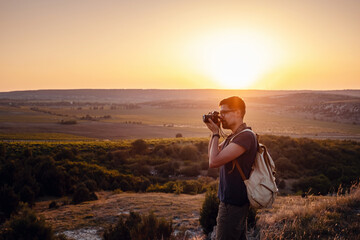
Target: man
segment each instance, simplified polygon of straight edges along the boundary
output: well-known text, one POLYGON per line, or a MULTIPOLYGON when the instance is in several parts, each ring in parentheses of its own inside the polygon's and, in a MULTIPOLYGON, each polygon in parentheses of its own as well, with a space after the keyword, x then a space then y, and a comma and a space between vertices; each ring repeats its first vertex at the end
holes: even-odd
POLYGON ((212 136, 209 145, 209 168, 220 168, 220 178, 218 194, 220 201, 219 210, 217 218, 216 239, 220 240, 227 239, 247 239, 246 234, 246 219, 249 209, 249 200, 248 202, 246 187, 238 170, 233 164, 234 160, 238 162, 244 173, 246 178, 249 178, 250 172, 256 156, 258 146, 256 136, 251 132, 248 131, 240 132, 249 127, 243 122, 245 111, 245 102, 240 98, 235 96, 224 99, 220 102, 220 108, 221 124, 224 129, 230 129, 232 133, 225 141, 219 144, 219 126, 210 119, 210 122, 205 124, 211 130, 212 136))

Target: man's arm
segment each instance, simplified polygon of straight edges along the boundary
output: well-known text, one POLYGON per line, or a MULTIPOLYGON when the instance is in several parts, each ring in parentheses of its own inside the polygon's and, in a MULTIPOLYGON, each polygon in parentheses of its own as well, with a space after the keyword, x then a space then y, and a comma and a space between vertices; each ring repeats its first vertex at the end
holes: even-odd
MULTIPOLYGON (((237 144, 233 143, 231 143, 227 146, 224 149, 220 150, 221 144, 219 147, 219 138, 220 137, 216 136, 210 139, 208 151, 209 159, 209 168, 217 168, 233 160, 245 152, 246 150, 245 148, 237 144)), ((207 127, 211 130, 212 134, 219 134, 219 126, 214 123, 211 119, 209 119, 209 123, 206 123, 207 127)))
MULTIPOLYGON (((210 151, 212 143, 212 141, 216 138, 218 137, 211 137, 211 138, 208 145, 208 156, 210 156, 210 151)), ((220 152, 223 145, 225 142, 224 140, 222 143, 218 144, 218 149, 220 152)))
POLYGON ((217 168, 235 159, 244 153, 246 150, 245 148, 237 144, 233 143, 231 143, 222 150, 220 151, 218 147, 218 141, 219 141, 218 137, 214 137, 211 142, 211 144, 209 150, 209 168, 217 168))

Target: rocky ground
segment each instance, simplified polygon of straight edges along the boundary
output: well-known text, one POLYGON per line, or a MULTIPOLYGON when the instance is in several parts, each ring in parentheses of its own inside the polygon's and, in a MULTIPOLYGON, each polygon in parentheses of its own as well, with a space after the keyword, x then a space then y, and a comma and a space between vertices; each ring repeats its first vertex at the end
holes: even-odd
POLYGON ((180 195, 160 193, 122 193, 104 192, 97 192, 98 200, 86 202, 76 205, 68 204, 62 205, 69 200, 64 198, 53 200, 47 200, 36 202, 35 210, 39 215, 43 216, 46 221, 51 224, 55 232, 59 233, 63 233, 69 237, 76 239, 100 239, 105 228, 112 224, 116 223, 119 215, 124 214, 129 214, 130 210, 143 214, 147 214, 152 210, 157 217, 162 217, 173 222, 174 233, 184 234, 185 232, 190 237, 202 237, 202 232, 199 222, 199 214, 202 203, 205 197, 204 194, 193 195, 181 194, 180 195), (60 207, 49 209, 49 205, 54 200, 60 207))

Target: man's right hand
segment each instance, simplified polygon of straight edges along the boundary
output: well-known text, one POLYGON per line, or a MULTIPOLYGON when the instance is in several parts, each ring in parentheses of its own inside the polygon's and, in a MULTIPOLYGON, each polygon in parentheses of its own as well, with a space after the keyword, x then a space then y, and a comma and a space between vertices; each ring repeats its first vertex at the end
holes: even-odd
POLYGON ((215 124, 210 118, 208 123, 205 123, 209 129, 213 134, 219 134, 219 126, 216 124, 215 124))

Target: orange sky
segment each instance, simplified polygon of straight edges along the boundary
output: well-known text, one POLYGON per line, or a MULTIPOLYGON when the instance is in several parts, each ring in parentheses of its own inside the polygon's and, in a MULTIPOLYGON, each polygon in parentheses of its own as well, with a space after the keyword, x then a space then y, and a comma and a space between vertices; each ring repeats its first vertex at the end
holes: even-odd
POLYGON ((0 27, 1 31, 0 44, 0 91, 41 89, 104 88, 235 88, 260 89, 360 89, 360 1, 353 0, 254 1, 187 1, 164 0, 140 1, 101 1, 80 0, 76 1, 0 1, 0 27))

